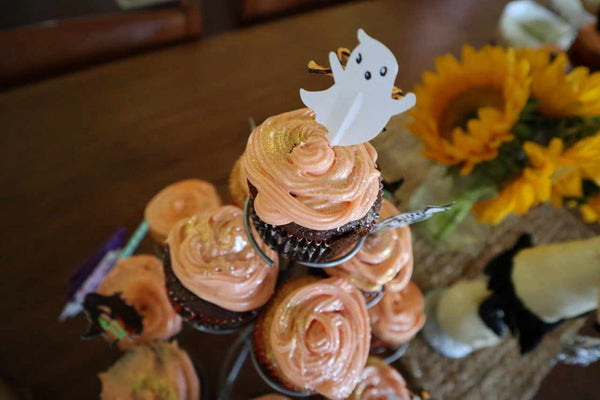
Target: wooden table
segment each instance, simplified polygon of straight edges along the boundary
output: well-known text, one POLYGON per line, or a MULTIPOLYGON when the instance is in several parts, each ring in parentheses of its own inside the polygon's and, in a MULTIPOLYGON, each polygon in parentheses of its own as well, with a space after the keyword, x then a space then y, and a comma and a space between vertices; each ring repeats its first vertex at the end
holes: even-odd
MULTIPOLYGON (((74 269, 121 224, 131 230, 141 221, 145 204, 157 190, 176 180, 195 176, 216 183, 222 196, 227 199, 226 184, 230 168, 243 149, 248 133, 248 116, 260 122, 267 116, 302 107, 298 92, 301 87, 313 90, 328 87, 330 79, 306 74, 306 61, 313 59, 326 64, 327 52, 341 46, 354 47, 359 26, 394 50, 400 65, 398 85, 410 89, 425 69, 432 69, 434 57, 447 52, 458 53, 463 42, 480 46, 493 39, 498 18, 505 1, 455 0, 451 1, 409 1, 356 3, 303 15, 124 60, 0 94, 0 120, 2 124, 0 218, 7 225, 2 232, 0 327, 0 372, 31 386, 37 399, 94 399, 101 389, 96 374, 108 368, 120 354, 101 340, 85 342, 78 340, 86 325, 83 316, 59 325, 56 319, 63 305, 67 279, 74 269)), ((214 382, 222 354, 213 349, 225 349, 233 339, 230 335, 213 338, 187 329, 179 338, 180 343, 208 367, 209 381, 214 382)), ((266 390, 247 365, 239 386, 250 395, 266 390)), ((141 249, 151 251, 148 242, 141 249)))

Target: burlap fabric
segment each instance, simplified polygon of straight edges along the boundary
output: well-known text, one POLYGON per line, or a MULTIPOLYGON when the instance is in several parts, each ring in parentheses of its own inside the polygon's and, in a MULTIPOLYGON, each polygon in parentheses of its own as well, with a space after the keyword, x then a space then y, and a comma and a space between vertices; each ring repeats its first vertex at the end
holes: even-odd
MULTIPOLYGON (((524 357, 519 354, 515 338, 506 338, 497 346, 479 351, 463 359, 455 360, 442 357, 429 348, 420 336, 413 340, 407 353, 397 363, 412 374, 418 384, 427 389, 434 399, 446 400, 455 399, 517 400, 531 398, 536 392, 543 378, 553 366, 553 360, 560 348, 561 338, 576 334, 583 324, 584 320, 574 320, 565 323, 546 337, 539 349, 524 357)), ((483 268, 489 259, 500 251, 510 247, 523 231, 532 233, 536 244, 549 243, 591 237, 595 233, 569 211, 541 205, 529 212, 526 216, 508 219, 492 229, 475 244, 456 251, 450 251, 427 241, 416 232, 413 237, 415 264, 413 279, 425 293, 432 289, 445 287, 460 279, 481 277, 483 268)), ((395 195, 405 207, 411 194, 426 178, 431 165, 420 156, 421 144, 403 129, 401 119, 394 119, 388 126, 388 130, 379 136, 374 143, 380 155, 379 162, 384 178, 392 181, 404 176, 406 182, 395 195)))

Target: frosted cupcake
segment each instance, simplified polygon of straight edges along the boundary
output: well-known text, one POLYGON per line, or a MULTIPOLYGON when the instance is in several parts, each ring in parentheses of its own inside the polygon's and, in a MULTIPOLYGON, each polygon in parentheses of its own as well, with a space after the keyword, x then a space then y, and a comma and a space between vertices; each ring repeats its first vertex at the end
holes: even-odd
POLYGON ((370 357, 367 362, 366 366, 362 372, 360 381, 351 395, 347 400, 410 400, 412 397, 404 379, 397 370, 388 365, 381 359, 374 357, 370 357))
POLYGON ((420 290, 413 282, 409 282, 407 286, 401 291, 394 291, 386 290, 380 302, 368 310, 373 334, 372 351, 377 353, 389 348, 396 348, 413 338, 423 326, 425 321, 423 296, 420 290))
POLYGON ((149 231, 153 239, 159 244, 163 244, 166 239, 169 232, 173 225, 182 218, 186 218, 199 213, 211 210, 221 205, 221 201, 214 186, 210 183, 202 180, 194 179, 190 179, 177 182, 166 187, 154 196, 147 205, 145 211, 145 219, 149 226, 149 231))
POLYGON ((238 207, 243 209, 247 198, 249 194, 248 184, 246 175, 244 170, 242 167, 242 162, 243 154, 235 163, 229 177, 228 185, 230 197, 232 204, 238 207))
POLYGON ((179 348, 176 343, 156 343, 151 345, 139 346, 127 352, 107 371, 99 375, 102 385, 101 400, 128 400, 149 399, 172 400, 200 400, 200 383, 193 365, 187 353, 179 348))
POLYGON ((254 329, 253 341, 255 354, 264 371, 275 381, 286 388, 299 392, 317 393, 332 399, 344 399, 349 396, 360 379, 361 372, 365 365, 369 353, 370 331, 365 301, 361 293, 346 280, 338 278, 319 279, 314 277, 306 276, 289 281, 281 287, 268 307, 258 319, 254 329))
MULTIPOLYGON (((155 257, 148 255, 139 255, 120 260, 116 265, 107 275, 97 291, 100 295, 109 296, 119 292, 125 302, 135 308, 142 318, 143 329, 140 335, 136 337, 126 337, 118 341, 119 348, 124 349, 143 343, 167 339, 179 333, 182 324, 181 319, 173 309, 169 301, 165 288, 165 280, 161 261, 155 257)), ((117 339, 107 332, 107 337, 111 342, 117 339)))
MULTIPOLYGON (((363 246, 356 256, 336 267, 324 269, 329 275, 346 277, 360 289, 364 292, 376 292, 381 291, 384 285, 389 285, 388 290, 401 290, 407 285, 412 275, 413 261, 411 234, 410 227, 405 227, 385 230, 368 236, 363 246)), ((384 219, 400 213, 390 201, 383 200, 380 219, 384 219)))
POLYGON ((211 212, 181 220, 174 225, 167 239, 168 248, 164 263, 168 293, 176 311, 184 318, 199 328, 228 329, 236 328, 246 323, 255 317, 258 309, 266 303, 273 293, 278 275, 278 256, 264 245, 263 249, 275 263, 271 266, 267 265, 252 247, 247 238, 243 224, 243 211, 236 206, 223 206, 211 212))
POLYGON ((308 109, 301 109, 269 118, 251 133, 242 162, 249 184, 250 195, 252 199, 251 212, 258 233, 269 246, 287 258, 303 261, 319 262, 333 258, 347 250, 371 230, 378 217, 381 206, 381 193, 380 174, 376 168, 377 153, 373 146, 368 143, 351 146, 331 146, 326 137, 327 129, 315 121, 314 113, 308 109))

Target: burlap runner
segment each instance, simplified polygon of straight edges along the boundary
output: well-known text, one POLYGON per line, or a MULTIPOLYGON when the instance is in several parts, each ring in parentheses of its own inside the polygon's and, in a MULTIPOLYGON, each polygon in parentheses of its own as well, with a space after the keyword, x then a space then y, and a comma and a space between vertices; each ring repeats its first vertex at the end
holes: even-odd
MULTIPOLYGON (((573 335, 583 326, 584 320, 574 320, 565 323, 546 337, 541 346, 529 355, 521 357, 514 338, 506 338, 497 346, 479 351, 463 359, 455 360, 442 357, 430 349, 420 336, 413 340, 407 353, 399 362, 403 368, 409 371, 421 386, 428 390, 434 399, 467 399, 506 400, 529 399, 535 394, 543 378, 553 366, 553 359, 560 349, 561 338, 573 335)), ((549 243, 590 237, 595 234, 569 211, 548 206, 536 207, 524 217, 507 219, 498 226, 493 228, 475 244, 459 251, 449 251, 430 243, 415 233, 413 239, 415 262, 413 279, 424 292, 432 289, 445 287, 460 279, 482 277, 481 271, 489 259, 500 251, 510 247, 522 232, 532 233, 536 244, 549 243)), ((394 180, 404 176, 406 182, 396 195, 405 206, 414 189, 427 177, 431 165, 419 155, 421 150, 419 141, 404 131, 400 119, 395 119, 388 125, 388 130, 376 139, 375 144, 380 155, 379 163, 385 179, 394 180)))

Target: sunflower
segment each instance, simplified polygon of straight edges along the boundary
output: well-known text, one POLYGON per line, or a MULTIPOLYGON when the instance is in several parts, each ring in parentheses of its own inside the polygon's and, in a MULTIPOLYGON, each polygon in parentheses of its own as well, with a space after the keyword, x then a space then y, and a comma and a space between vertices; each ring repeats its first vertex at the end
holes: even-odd
POLYGON ((562 149, 555 143, 551 144, 547 149, 533 142, 526 142, 523 147, 531 166, 525 167, 521 175, 507 184, 494 199, 480 201, 471 208, 479 221, 491 224, 496 224, 500 222, 507 216, 512 213, 523 215, 533 206, 548 200, 551 195, 552 184, 551 177, 556 168, 552 161, 562 149))
POLYGON ((580 206, 580 211, 585 222, 589 223, 596 222, 600 221, 600 194, 595 196, 588 199, 587 203, 580 206))
POLYGON ((583 196, 583 180, 586 179, 593 181, 596 185, 600 185, 600 132, 595 135, 585 138, 577 142, 569 148, 564 151, 564 145, 561 139, 557 138, 552 139, 550 147, 554 146, 555 150, 551 155, 555 168, 551 178, 552 182, 552 202, 554 206, 559 207, 563 206, 563 198, 579 198, 583 196))
POLYGON ((598 186, 600 186, 600 131, 594 135, 580 140, 570 147, 559 157, 558 162, 561 165, 579 169, 582 177, 593 181, 598 186))
POLYGON ((527 61, 530 65, 532 79, 531 84, 531 93, 534 99, 540 101, 539 110, 544 115, 555 117, 595 116, 600 115, 600 72, 590 74, 587 67, 577 67, 567 74, 568 62, 567 56, 563 53, 559 54, 552 62, 550 51, 544 48, 540 49, 521 49, 516 51, 517 59, 527 61))
POLYGON ((434 161, 448 165, 460 165, 462 174, 468 174, 477 163, 495 158, 502 143, 512 140, 511 130, 528 99, 530 81, 528 63, 524 60, 518 61, 513 51, 489 45, 476 52, 472 47, 464 46, 462 50, 462 62, 449 54, 436 59, 436 73, 424 72, 423 84, 416 86, 417 105, 411 112, 413 119, 409 126, 410 130, 422 139, 426 147, 424 155, 434 161))
POLYGON ((563 198, 579 198, 583 196, 583 180, 588 179, 600 186, 600 132, 595 135, 582 139, 566 150, 563 141, 559 138, 553 138, 547 148, 533 142, 526 142, 523 147, 524 151, 528 158, 529 166, 525 168, 522 175, 506 185, 496 198, 479 202, 473 206, 473 211, 481 222, 496 224, 511 213, 522 215, 531 207, 551 199, 554 206, 560 207, 563 203, 563 198))

